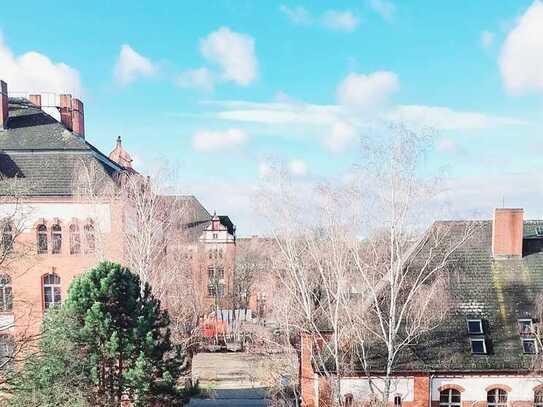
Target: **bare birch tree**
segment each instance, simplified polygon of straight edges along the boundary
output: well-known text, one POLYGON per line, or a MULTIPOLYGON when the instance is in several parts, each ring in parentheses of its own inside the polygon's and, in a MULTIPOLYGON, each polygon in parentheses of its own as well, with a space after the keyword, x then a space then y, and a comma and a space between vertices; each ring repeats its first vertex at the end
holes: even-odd
POLYGON ((275 236, 280 250, 276 271, 283 289, 281 295, 285 303, 283 319, 290 330, 309 333, 314 337, 314 366, 332 382, 332 402, 341 406, 341 375, 353 368, 360 369, 366 374, 376 398, 384 404, 388 401, 399 358, 404 351, 430 333, 442 322, 448 311, 447 290, 447 272, 452 256, 472 235, 475 225, 438 222, 427 228, 440 214, 438 200, 439 189, 435 178, 423 166, 430 139, 425 134, 411 131, 401 126, 387 126, 386 130, 366 140, 354 183, 333 190, 321 188, 310 192, 313 204, 302 201, 283 185, 275 185, 272 195, 276 203, 267 207, 277 225, 275 236))

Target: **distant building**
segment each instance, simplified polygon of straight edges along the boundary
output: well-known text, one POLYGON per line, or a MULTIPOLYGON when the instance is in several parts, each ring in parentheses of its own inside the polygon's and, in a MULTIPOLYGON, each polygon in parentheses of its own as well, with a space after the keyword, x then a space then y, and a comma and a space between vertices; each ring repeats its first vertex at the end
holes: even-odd
MULTIPOLYGON (((476 407, 543 406, 543 379, 532 368, 534 357, 543 350, 537 333, 541 331, 541 323, 536 316, 535 301, 543 291, 543 220, 523 221, 523 209, 495 209, 494 220, 481 222, 473 237, 456 252, 448 270, 452 275, 449 287, 453 310, 445 322, 421 342, 408 347, 398 358, 389 403, 397 407, 476 407)), ((332 390, 328 379, 313 362, 313 356, 318 352, 311 337, 303 336, 301 345, 300 376, 303 405, 308 407, 325 406, 331 402, 332 390)), ((348 405, 364 405, 370 398, 370 389, 366 372, 359 366, 340 380, 341 399, 348 405)), ((467 222, 451 222, 452 238, 464 231, 467 222)), ((378 369, 374 367, 374 377, 379 378, 378 369)), ((379 366, 378 357, 371 362, 379 366)))

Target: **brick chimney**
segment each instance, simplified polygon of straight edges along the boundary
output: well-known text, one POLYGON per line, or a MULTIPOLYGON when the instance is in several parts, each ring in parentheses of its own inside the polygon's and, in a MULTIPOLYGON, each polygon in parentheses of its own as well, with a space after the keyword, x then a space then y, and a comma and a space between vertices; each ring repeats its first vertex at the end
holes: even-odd
POLYGON ((8 94, 7 83, 1 80, 0 81, 0 130, 7 128, 8 114, 8 94))
POLYGON ((72 109, 72 96, 68 94, 60 95, 60 106, 59 111, 60 109, 61 122, 67 129, 71 131, 73 130, 72 109))
POLYGON ((494 212, 494 217, 492 233, 492 251, 494 257, 521 257, 523 246, 523 214, 524 212, 522 208, 497 208, 494 212))
POLYGON ((37 94, 31 94, 33 95, 29 95, 29 98, 30 102, 36 106, 41 108, 42 104, 41 95, 37 94))
POLYGON ((85 137, 84 118, 84 112, 83 103, 79 99, 75 98, 72 101, 72 118, 73 132, 83 138, 85 137))

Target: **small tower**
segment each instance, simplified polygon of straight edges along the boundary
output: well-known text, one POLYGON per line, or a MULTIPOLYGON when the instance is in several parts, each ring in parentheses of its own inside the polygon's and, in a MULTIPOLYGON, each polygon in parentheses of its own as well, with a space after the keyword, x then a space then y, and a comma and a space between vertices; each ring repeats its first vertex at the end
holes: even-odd
POLYGON ((123 148, 121 138, 119 135, 116 142, 116 146, 109 155, 110 159, 116 162, 120 165, 126 168, 132 169, 132 162, 133 160, 129 153, 123 148))

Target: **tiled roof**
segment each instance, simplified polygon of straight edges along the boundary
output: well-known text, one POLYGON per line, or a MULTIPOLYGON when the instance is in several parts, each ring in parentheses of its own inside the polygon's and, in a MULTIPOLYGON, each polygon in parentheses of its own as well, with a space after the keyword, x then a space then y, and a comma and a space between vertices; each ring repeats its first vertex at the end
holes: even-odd
MULTIPOLYGON (((92 163, 101 176, 108 180, 115 174, 124 169, 112 161, 84 139, 68 130, 54 118, 24 98, 9 98, 9 118, 6 129, 0 131, 0 177, 5 178, 17 177, 27 185, 27 189, 24 194, 33 195, 72 195, 74 191, 74 181, 77 172, 81 165, 88 165, 92 163)), ((0 184, 0 194, 3 188, 0 184)))
MULTIPOLYGON (((398 372, 425 371, 429 372, 514 371, 529 369, 532 365, 532 355, 524 354, 518 327, 518 319, 535 318, 535 300, 543 291, 543 237, 536 233, 543 228, 543 220, 524 221, 523 257, 494 259, 492 255, 492 221, 481 221, 477 223, 474 233, 464 245, 455 251, 447 268, 451 309, 445 321, 423 339, 408 347, 399 355, 394 370, 398 372), (489 352, 485 355, 472 354, 467 329, 467 319, 482 319, 489 352)), ((450 232, 449 241, 459 241, 468 226, 468 222, 436 222, 432 227, 442 227, 445 223, 450 232)), ((373 371, 380 371, 383 367, 385 353, 378 344, 369 351, 373 356, 370 361, 373 371)))
MULTIPOLYGON (((479 224, 474 234, 466 244, 455 252, 449 267, 452 311, 444 324, 421 343, 413 348, 410 356, 404 355, 402 366, 407 369, 416 359, 415 365, 431 370, 512 370, 530 367, 531 357, 523 353, 518 327, 518 319, 527 318, 534 318, 534 303, 537 297, 543 290, 543 238, 532 239, 534 228, 543 226, 543 221, 525 221, 524 228, 523 256, 520 258, 494 259, 492 255, 492 221, 484 221, 479 224), (482 319, 487 336, 489 351, 488 355, 473 355, 470 348, 467 322, 468 318, 482 319)), ((451 228, 452 236, 465 230, 465 225, 459 222, 451 228)))

